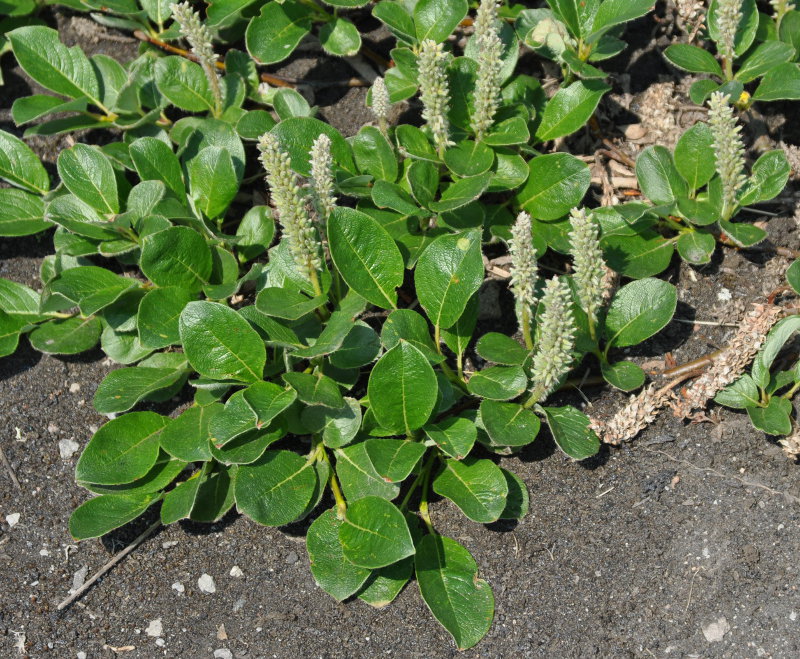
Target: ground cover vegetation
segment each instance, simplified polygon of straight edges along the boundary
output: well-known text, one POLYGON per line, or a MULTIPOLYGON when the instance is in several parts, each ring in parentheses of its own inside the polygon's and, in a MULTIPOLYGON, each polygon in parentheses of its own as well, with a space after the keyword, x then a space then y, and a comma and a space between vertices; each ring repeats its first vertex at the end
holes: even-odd
MULTIPOLYGON (((485 0, 471 7, 466 0, 219 1, 192 5, 154 0, 61 0, 107 26, 138 33, 140 56, 126 64, 61 43, 57 32, 33 17, 42 2, 5 7, 3 51, 9 51, 32 80, 49 92, 15 99, 11 114, 27 138, 90 129, 112 135, 99 146, 77 143, 58 154, 56 184, 24 140, 0 130, 0 230, 6 238, 50 231, 55 249, 41 267, 42 291, 0 278, 0 356, 14 353, 23 335, 41 353, 73 355, 97 346, 118 365, 99 385, 93 406, 111 419, 89 440, 75 470, 77 482, 95 495, 74 511, 69 529, 77 540, 101 536, 159 505, 160 522, 217 521, 233 508, 258 523, 277 527, 311 517, 306 546, 318 585, 340 601, 354 596, 374 606, 388 605, 413 576, 429 609, 463 650, 476 644, 493 624, 493 594, 466 548, 437 531, 428 506, 432 494, 446 497, 477 524, 522 518, 528 509, 528 488, 500 460, 548 432, 564 454, 577 461, 596 455, 601 443, 631 440, 665 406, 684 418, 701 413, 710 400, 747 411, 756 429, 782 437, 788 454, 800 453, 793 431, 791 399, 800 387, 799 363, 776 359, 800 325, 794 308, 778 304, 784 291, 753 307, 729 346, 707 359, 705 372, 687 388, 675 390, 694 370, 657 385, 621 351, 650 339, 671 321, 678 301, 675 286, 659 277, 677 254, 689 264, 708 264, 719 245, 749 248, 764 240, 765 230, 747 221, 756 206, 780 195, 791 172, 783 150, 769 151, 747 166, 740 125, 752 103, 800 99, 800 13, 787 1, 758 8, 754 0, 714 0, 708 14, 704 45, 672 44, 663 55, 684 71, 709 75, 692 85, 692 101, 708 105, 708 119, 689 128, 674 147, 648 146, 635 163, 641 200, 597 209, 584 205, 592 178, 586 162, 553 146, 593 122, 593 114, 609 89, 602 63, 624 50, 625 25, 651 11, 650 0, 551 0, 541 7, 485 0), (285 59, 312 36, 328 56, 350 57, 366 50, 356 25, 366 11, 382 22, 394 38, 389 67, 372 82, 368 99, 375 121, 348 139, 319 118, 305 97, 260 70, 285 59), (483 329, 477 319, 487 251, 508 253, 517 329, 515 336, 483 329), (576 406, 547 404, 557 390, 578 385, 588 369, 621 391, 641 391, 612 419, 591 419, 576 406), (518 66, 522 55, 553 60, 562 77, 554 94, 518 66), (145 409, 188 389, 193 401, 175 417, 145 409), (411 98, 418 110, 413 121, 395 124, 391 106, 411 98), (266 190, 269 204, 247 206, 244 191, 266 190), (449 38, 458 29, 470 34, 462 46, 449 38)), ((800 268, 791 266, 786 289, 800 293, 800 268)))

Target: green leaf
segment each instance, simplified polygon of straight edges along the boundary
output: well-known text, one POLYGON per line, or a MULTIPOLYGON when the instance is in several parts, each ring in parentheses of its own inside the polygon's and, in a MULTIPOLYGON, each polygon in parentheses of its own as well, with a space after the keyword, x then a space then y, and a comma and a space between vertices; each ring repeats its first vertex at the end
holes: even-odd
POLYGON ((526 118, 519 116, 512 116, 506 119, 497 119, 495 124, 487 135, 483 138, 483 143, 492 146, 510 146, 514 145, 527 144, 530 139, 530 133, 526 118))
POLYGON ((260 15, 251 20, 246 30, 245 39, 247 51, 258 61, 263 64, 271 64, 279 62, 287 58, 294 50, 302 39, 310 31, 312 14, 307 7, 299 3, 282 3, 272 1, 262 7, 260 15))
POLYGON ((729 221, 721 220, 719 223, 720 228, 732 242, 742 247, 749 247, 760 242, 766 238, 767 234, 765 230, 759 227, 744 223, 733 223, 729 221))
POLYGON ((377 472, 370 459, 366 449, 366 443, 362 441, 345 447, 335 449, 336 463, 336 471, 344 494, 348 501, 353 501, 368 496, 377 496, 390 500, 396 497, 400 490, 400 485, 386 482, 377 472))
POLYGON ((600 80, 579 80, 560 90, 549 100, 546 106, 536 133, 536 141, 543 142, 565 136, 575 132, 585 125, 594 112, 604 94, 612 88, 600 80))
POLYGON ((389 208, 405 215, 415 215, 425 213, 419 207, 412 196, 398 185, 384 180, 376 180, 371 193, 372 200, 378 208, 389 208))
POLYGON ((239 191, 239 182, 231 156, 227 150, 219 147, 211 146, 202 150, 188 162, 189 185, 193 199, 197 207, 206 217, 213 219, 223 215, 239 191))
POLYGON ((666 281, 648 278, 628 283, 616 292, 612 300, 606 317, 604 331, 608 346, 623 347, 638 344, 657 333, 669 323, 675 311, 677 302, 677 292, 675 287, 666 281))
POLYGON ((330 357, 330 363, 337 368, 357 368, 372 363, 377 357, 380 351, 381 345, 380 337, 372 328, 359 320, 349 331, 340 347, 330 357))
POLYGON ((212 111, 215 106, 214 98, 207 79, 200 65, 185 58, 177 56, 170 56, 157 59, 155 66, 155 81, 159 92, 174 105, 183 110, 191 112, 201 112, 212 111))
POLYGON ((590 185, 591 175, 588 165, 571 155, 563 152, 534 157, 529 163, 529 173, 527 182, 518 193, 515 202, 536 219, 547 221, 555 220, 565 215, 573 208, 580 205, 590 185))
POLYGON ((738 202, 741 207, 764 201, 768 201, 775 198, 785 189, 791 173, 791 169, 785 153, 781 148, 763 153, 753 165, 747 185, 738 202))
POLYGON ((713 138, 710 127, 705 123, 699 122, 686 131, 679 140, 675 148, 674 159, 675 166, 678 172, 688 183, 691 190, 696 190, 709 182, 716 172, 716 161, 713 149, 713 138))
POLYGON ((29 337, 31 345, 38 351, 47 354, 77 354, 90 349, 98 343, 102 329, 102 325, 99 319, 94 317, 85 318, 73 317, 73 318, 53 320, 42 324, 32 331, 29 337))
POLYGON ((478 176, 460 179, 445 189, 438 202, 432 202, 429 207, 435 212, 440 213, 452 211, 478 199, 486 191, 492 178, 491 172, 487 172, 478 176))
POLYGON ((7 34, 13 52, 23 70, 33 79, 48 90, 76 99, 85 96, 96 105, 100 105, 100 86, 96 72, 90 61, 78 46, 69 48, 62 44, 57 31, 48 27, 36 26, 26 26, 15 29, 7 34))
POLYGON ((180 369, 160 368, 148 368, 137 366, 133 367, 118 369, 108 374, 101 382, 96 391, 94 398, 95 409, 102 414, 108 414, 128 411, 150 394, 170 387, 186 377, 186 372, 180 369))
POLYGON ((128 483, 144 476, 155 464, 159 450, 159 435, 167 423, 168 419, 152 412, 134 412, 109 421, 96 432, 84 450, 76 467, 76 480, 105 485, 111 485, 128 483))
POLYGON ((228 467, 217 463, 215 469, 201 484, 190 518, 194 521, 212 523, 222 518, 232 507, 234 503, 234 492, 233 481, 239 466, 228 467))
MULTIPOLYGON (((212 438, 211 451, 212 457, 220 463, 228 465, 246 465, 254 463, 261 458, 268 447, 286 436, 288 429, 288 423, 284 418, 280 418, 263 430, 254 430, 240 434, 235 438, 221 447, 215 446, 212 438)), ((314 493, 318 489, 315 475, 314 484, 314 493)))
POLYGON ((494 598, 489 584, 478 576, 477 564, 467 550, 453 540, 434 534, 425 536, 418 544, 415 559, 415 573, 422 597, 434 616, 453 637, 459 650, 467 649, 477 644, 490 629, 494 613, 494 598))
POLYGON ((179 326, 179 318, 183 308, 195 297, 185 289, 177 287, 167 287, 150 290, 140 302, 137 319, 137 327, 139 339, 143 346, 155 349, 166 347, 180 342, 179 326))
POLYGON ((218 402, 204 406, 197 405, 187 409, 165 427, 160 436, 160 445, 168 453, 177 459, 189 462, 210 460, 211 456, 209 445, 210 436, 209 427, 210 420, 222 411, 223 405, 218 402))
POLYGON ((415 286, 420 303, 435 326, 446 328, 450 327, 459 319, 471 297, 478 289, 483 281, 484 269, 481 251, 481 234, 477 231, 469 231, 461 234, 450 234, 441 236, 432 242, 419 258, 414 275, 415 286))
POLYGON ((800 260, 795 260, 788 268, 785 274, 787 282, 796 293, 800 294, 800 260))
POLYGON ((185 186, 180 163, 177 157, 166 143, 159 139, 152 137, 142 137, 132 142, 129 147, 130 156, 141 180, 160 180, 181 200, 185 200, 185 186))
POLYGON ((355 566, 345 558, 339 535, 343 522, 337 518, 335 508, 326 511, 315 520, 309 528, 306 537, 306 545, 309 557, 311 572, 317 584, 326 592, 341 602, 357 592, 367 580, 371 573, 370 569, 355 566))
POLYGON ((630 361, 622 361, 614 363, 601 362, 601 369, 603 377, 609 384, 623 391, 628 392, 641 387, 645 381, 645 374, 641 367, 630 361))
POLYGON ((320 28, 319 35, 320 43, 326 53, 338 56, 352 56, 357 54, 361 47, 361 40, 359 32, 355 25, 351 21, 341 17, 336 17, 331 21, 326 23, 320 28))
POLYGON ((410 309, 399 309, 392 312, 387 318, 383 325, 381 335, 381 341, 384 347, 388 350, 392 349, 403 340, 414 346, 431 362, 438 363, 444 358, 438 353, 431 337, 427 322, 421 315, 410 309))
POLYGON ((660 205, 674 204, 677 198, 688 194, 688 188, 686 182, 677 169, 671 153, 665 147, 657 145, 648 147, 639 155, 636 161, 636 175, 641 190, 653 203, 660 205))
POLYGON ((596 12, 588 41, 592 42, 601 34, 615 26, 623 24, 645 15, 653 8, 656 0, 603 0, 596 12))
POLYGON ((746 408, 751 422, 755 428, 771 435, 789 435, 792 430, 791 414, 793 409, 791 401, 778 396, 773 396, 770 400, 766 407, 762 407, 750 406, 746 408))
POLYGON ((238 253, 247 260, 252 260, 267 250, 271 244, 275 233, 275 225, 270 207, 264 206, 256 206, 248 210, 236 231, 238 253))
POLYGON ((35 291, 26 285, 6 279, 0 277, 0 310, 9 315, 17 317, 23 320, 35 321, 41 319, 40 310, 40 295, 35 291))
POLYGON ((370 439, 365 441, 365 447, 368 455, 377 473, 387 482, 400 483, 408 477, 426 451, 426 447, 422 444, 414 441, 390 439, 370 439))
POLYGON ((382 498, 374 496, 368 496, 349 503, 344 522, 339 530, 339 538, 345 558, 354 565, 371 569, 387 566, 414 554, 415 550, 407 522, 400 510, 392 503, 382 498))
POLYGON ((450 459, 445 461, 444 468, 433 481, 433 491, 453 501, 469 519, 479 523, 490 523, 496 521, 505 509, 508 490, 507 482, 501 470, 492 461, 484 459, 480 460, 470 457, 466 457, 461 461, 450 459))
POLYGON ((79 484, 92 492, 99 494, 141 494, 159 492, 173 482, 176 478, 187 466, 186 462, 174 459, 163 451, 159 455, 153 467, 142 477, 127 484, 117 485, 103 485, 81 482, 79 484))
POLYGON ((323 444, 331 448, 339 448, 347 445, 355 438, 361 426, 362 416, 360 404, 354 398, 344 397, 345 405, 337 409, 333 409, 319 405, 308 406, 302 411, 301 418, 304 425, 314 432, 322 435, 323 444))
POLYGON ((103 495, 90 499, 76 509, 71 516, 69 522, 70 533, 75 540, 82 540, 101 536, 137 518, 160 497, 157 493, 132 495, 103 495))
POLYGON ((674 252, 674 247, 671 241, 658 234, 651 231, 644 231, 640 235, 628 236, 610 236, 601 240, 606 262, 612 269, 630 278, 640 278, 647 277, 660 273, 668 267, 674 252))
POLYGON ((362 212, 350 208, 336 207, 332 213, 328 223, 328 235, 331 257, 346 283, 360 295, 373 304, 383 308, 396 308, 396 288, 403 284, 404 266, 402 256, 393 239, 376 220, 362 212))
POLYGON ((452 173, 460 177, 474 177, 486 172, 492 167, 495 157, 493 151, 483 143, 465 140, 446 150, 444 158, 445 163, 452 173))
POLYGON ((304 373, 290 372, 283 374, 283 378, 297 393, 298 399, 308 405, 318 405, 335 409, 341 409, 345 403, 338 386, 334 380, 320 373, 304 373))
POLYGON ((468 456, 477 438, 477 428, 471 420, 461 417, 448 417, 437 423, 432 423, 425 426, 424 431, 427 437, 432 441, 447 455, 457 460, 461 460, 468 456))
POLYGON ((377 180, 396 181, 398 174, 398 168, 397 157, 392 146, 377 127, 371 126, 364 126, 352 140, 352 146, 357 166, 361 172, 371 175, 377 180))
POLYGON ((672 44, 664 51, 664 55, 669 62, 682 70, 694 73, 707 73, 715 75, 721 78, 723 74, 721 66, 711 53, 700 47, 689 44, 672 44))
POLYGON ((501 471, 505 477, 508 488, 508 494, 506 500, 506 506, 500 516, 500 519, 508 519, 521 520, 527 515, 529 507, 529 494, 525 483, 515 474, 501 467, 501 471))
POLYGON ((520 395, 527 389, 528 379, 521 366, 492 366, 473 373, 468 382, 468 388, 471 394, 477 396, 494 400, 509 400, 520 395))
POLYGON ((532 443, 538 434, 541 424, 538 417, 530 410, 518 404, 487 400, 483 400, 480 405, 480 420, 493 446, 510 447, 520 447, 532 443))
POLYGON ((22 140, 7 132, 0 130, 0 177, 14 185, 34 193, 42 195, 48 192, 50 188, 50 179, 38 157, 22 140))
POLYGON ((464 311, 454 325, 448 328, 443 329, 441 333, 441 338, 450 350, 457 356, 463 355, 467 348, 470 342, 477 323, 478 308, 479 304, 478 297, 478 293, 474 293, 468 302, 464 311))
POLYGON ((192 291, 196 291, 209 282, 212 270, 212 257, 210 249, 201 234, 189 227, 175 226, 146 236, 143 242, 140 265, 142 271, 155 285, 164 287, 174 286, 192 291))
POLYGON ((0 189, 0 237, 14 237, 32 235, 40 232, 53 226, 50 222, 44 219, 44 203, 40 197, 21 190, 10 188, 0 189))
POLYGON ((173 489, 165 495, 160 512, 160 517, 162 524, 166 525, 174 523, 182 519, 188 518, 195 503, 202 483, 201 472, 198 471, 185 481, 181 482, 173 489))
POLYGON ((795 54, 795 50, 791 45, 778 41, 767 41, 758 45, 741 64, 735 76, 736 79, 744 83, 748 83, 766 74, 777 66, 791 61, 795 54))
POLYGON ((749 407, 759 406, 761 398, 758 387, 750 375, 745 374, 714 396, 714 401, 719 404, 736 409, 745 409, 749 407))
POLYGON ((413 572, 413 559, 409 557, 392 565, 381 568, 372 572, 370 578, 366 581, 362 590, 358 592, 358 598, 376 608, 381 608, 386 606, 394 600, 412 576, 413 572))
POLYGON ((703 79, 695 81, 691 86, 689 93, 690 99, 697 105, 703 105, 712 93, 720 88, 720 84, 711 79, 703 79))
POLYGON ((581 460, 593 456, 598 452, 600 444, 599 438, 589 427, 589 418, 572 406, 563 407, 546 407, 542 408, 546 416, 549 427, 557 446, 568 456, 576 460, 581 460))
POLYGON ((376 4, 373 10, 373 16, 383 22, 392 33, 400 39, 410 42, 414 41, 416 32, 413 20, 411 15, 401 3, 391 0, 382 0, 376 4))
POLYGON ((59 176, 68 190, 82 201, 104 214, 115 214, 120 211, 116 178, 110 162, 100 150, 84 144, 77 144, 59 153, 57 164, 59 176))
POLYGON ((260 524, 270 526, 280 526, 290 523, 302 515, 315 490, 316 478, 312 463, 308 462, 305 458, 290 451, 268 451, 255 463, 239 466, 234 482, 234 494, 238 510, 260 524))
POLYGON ((412 160, 406 171, 406 179, 412 195, 417 202, 425 208, 429 208, 436 196, 439 188, 440 180, 440 173, 438 168, 435 164, 425 160, 412 160))
POLYGON ((716 239, 712 234, 704 233, 697 231, 691 231, 680 236, 676 244, 677 249, 682 259, 689 263, 697 265, 703 265, 709 263, 716 247, 716 239))
POLYGON ((490 332, 483 335, 479 340, 476 346, 476 351, 483 359, 497 364, 508 365, 521 365, 528 357, 529 351, 515 340, 509 336, 495 332, 490 332))
POLYGON ((214 302, 196 301, 188 304, 181 314, 179 322, 180 337, 189 363, 200 374, 210 378, 219 380, 232 379, 247 382, 261 381, 266 360, 266 350, 263 342, 257 333, 244 318, 231 308, 214 302))
POLYGON ((468 5, 466 0, 451 0, 444 2, 437 0, 418 0, 414 9, 414 18, 417 40, 421 42, 429 38, 437 43, 444 42, 461 21, 467 15, 468 5))
POLYGON ((435 374, 427 358, 417 348, 402 339, 396 346, 388 351, 376 364, 370 374, 368 385, 368 394, 371 409, 381 426, 387 429, 410 434, 415 430, 423 426, 430 416, 436 403, 436 395, 437 387, 435 374))
POLYGON ((280 141, 283 149, 287 151, 290 156, 293 170, 302 176, 310 176, 309 152, 315 140, 323 133, 331 139, 331 152, 334 162, 351 174, 357 174, 350 146, 336 129, 318 119, 311 117, 292 117, 282 121, 271 131, 280 141))
POLYGON ((310 298, 299 291, 274 287, 268 287, 259 291, 256 300, 256 308, 263 313, 274 317, 292 320, 296 320, 312 312, 326 301, 322 296, 310 298))
POLYGON ((77 305, 85 316, 89 316, 108 306, 117 300, 125 293, 139 285, 135 280, 115 274, 104 268, 93 266, 82 266, 66 270, 57 278, 48 283, 43 292, 42 311, 54 311, 77 305))

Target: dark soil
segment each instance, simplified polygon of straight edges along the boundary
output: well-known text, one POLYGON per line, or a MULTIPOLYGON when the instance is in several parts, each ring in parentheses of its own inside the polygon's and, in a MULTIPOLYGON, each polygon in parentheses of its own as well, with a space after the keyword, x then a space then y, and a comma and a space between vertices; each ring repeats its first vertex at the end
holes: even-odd
MULTIPOLYGON (((518 524, 474 525, 445 500, 433 503, 432 512, 437 529, 464 544, 476 558, 496 597, 495 623, 485 640, 463 657, 796 657, 800 655, 800 470, 740 413, 717 409, 719 422, 687 425, 666 415, 624 449, 604 450, 597 458, 579 464, 565 459, 545 437, 521 455, 501 461, 525 480, 531 492, 531 513, 518 524)), ((0 463, 0 657, 44 657, 450 657, 458 654, 446 632, 432 619, 412 582, 392 606, 377 611, 359 601, 339 604, 316 587, 308 568, 303 528, 266 529, 232 513, 217 525, 178 524, 157 532, 99 581, 80 601, 59 615, 55 608, 87 571, 90 576, 149 524, 145 519, 101 540, 74 544, 67 530, 68 516, 88 495, 72 481, 77 452, 62 458, 69 439, 83 447, 96 427, 106 421, 91 408, 95 388, 112 366, 98 351, 67 360, 39 355, 23 341, 17 353, 0 361, 0 444, 22 486, 18 491, 0 463), (204 594, 197 584, 202 575, 212 576, 217 591, 204 594)), ((709 267, 697 269, 675 264, 667 275, 680 289, 679 319, 735 322, 744 307, 778 285, 787 260, 725 250, 709 267)), ((681 363, 724 344, 733 329, 676 322, 631 357, 642 363, 670 352, 681 363)), ((38 265, 52 244, 48 237, 0 240, 0 276, 39 288, 38 265)), ((136 44, 80 18, 60 17, 59 25, 67 40, 80 42, 88 51, 131 56, 136 44)), ((369 119, 363 105, 364 89, 318 95, 322 116, 348 135, 369 119)), ((642 81, 675 80, 653 51, 649 22, 643 43, 632 50, 639 62, 633 95, 647 87, 642 81)), ((296 58, 283 72, 291 76, 351 77, 345 62, 319 63, 310 55, 296 58)), ((777 217, 769 222, 772 243, 800 248, 796 219, 777 217)), ((31 92, 19 70, 8 72, 0 126, 11 131, 8 109, 14 97, 31 92)), ((626 397, 607 390, 586 389, 596 412, 615 410, 626 397)), ((34 147, 50 165, 67 138, 35 139, 34 147)), ((782 139, 783 118, 772 116, 770 140, 782 139)), ((631 114, 623 83, 613 99, 631 114)))

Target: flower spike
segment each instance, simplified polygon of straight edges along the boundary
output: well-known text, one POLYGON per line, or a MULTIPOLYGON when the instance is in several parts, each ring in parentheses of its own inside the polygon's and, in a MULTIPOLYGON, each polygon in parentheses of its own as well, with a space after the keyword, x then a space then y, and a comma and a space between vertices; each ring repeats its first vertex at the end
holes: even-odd
POLYGON ((497 18, 498 0, 481 0, 475 19, 475 37, 478 47, 477 59, 478 67, 474 95, 475 108, 471 123, 477 141, 481 141, 494 122, 494 117, 500 102, 500 92, 502 80, 502 54, 503 46, 499 35, 497 18))
POLYGON ((521 211, 511 229, 512 238, 509 244, 509 249, 511 257, 511 289, 515 299, 517 319, 527 347, 530 351, 533 347, 530 330, 532 311, 536 302, 535 288, 537 280, 537 261, 531 235, 531 217, 527 212, 521 211))
POLYGON ((729 220, 736 210, 738 194, 746 182, 744 153, 745 148, 740 135, 741 127, 737 123, 733 108, 729 104, 729 96, 724 95, 720 92, 715 92, 710 96, 708 121, 713 137, 713 147, 716 158, 716 168, 722 182, 723 198, 722 220, 729 220))
POLYGON ((440 157, 443 157, 445 149, 454 142, 449 141, 449 123, 447 117, 450 101, 449 87, 446 74, 446 68, 448 56, 443 49, 443 45, 429 39, 422 42, 418 62, 420 93, 423 106, 422 116, 430 129, 440 157))
POLYGON ((579 301, 589 318, 590 334, 595 338, 595 327, 598 317, 598 313, 604 302, 606 288, 608 284, 607 269, 600 246, 600 230, 599 225, 593 214, 577 208, 571 211, 571 231, 569 236, 574 266, 574 277, 579 301))
POLYGON ((541 328, 537 351, 534 356, 532 372, 533 388, 530 402, 537 402, 543 399, 557 387, 561 378, 568 372, 572 363, 572 352, 576 328, 575 321, 571 306, 571 294, 568 286, 556 277, 547 281, 542 300, 545 309, 541 317, 541 328))

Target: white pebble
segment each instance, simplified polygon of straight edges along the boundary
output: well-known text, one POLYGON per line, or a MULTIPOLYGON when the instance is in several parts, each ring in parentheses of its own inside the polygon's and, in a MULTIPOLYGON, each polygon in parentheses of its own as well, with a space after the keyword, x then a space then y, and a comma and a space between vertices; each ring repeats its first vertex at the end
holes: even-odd
POLYGON ((201 592, 212 594, 216 592, 216 587, 214 579, 209 574, 204 573, 198 580, 197 584, 201 592))
POLYGON ((58 444, 60 455, 60 457, 64 460, 70 459, 80 448, 80 446, 75 440, 71 439, 61 439, 58 444))
POLYGON ((79 383, 75 382, 70 385, 69 390, 70 393, 74 394, 80 391, 81 387, 79 383))
POLYGON ((72 591, 76 591, 84 585, 88 571, 88 567, 89 566, 85 565, 82 567, 73 574, 72 591))
POLYGON ((720 301, 731 301, 732 297, 730 290, 724 287, 722 287, 717 294, 717 299, 720 301))
POLYGON ((20 518, 20 513, 13 513, 6 515, 5 519, 9 527, 13 527, 19 522, 20 518))
POLYGON ((176 582, 172 584, 171 588, 177 592, 177 593, 182 594, 185 590, 185 589, 184 585, 180 582, 176 582))
POLYGON ((87 655, 86 652, 80 651, 76 653, 76 659, 87 659, 87 655))
POLYGON ((167 549, 168 549, 177 545, 179 541, 166 541, 162 543, 162 548, 167 549))
POLYGON ((162 638, 158 638, 157 640, 156 638, 155 644, 160 647, 163 647, 165 644, 165 640, 162 638))
POLYGON ((225 648, 221 648, 214 651, 213 655, 215 659, 233 659, 233 654, 229 649, 225 648))
POLYGON ((243 572, 240 567, 235 565, 231 568, 230 572, 230 576, 238 578, 243 576, 243 572))
POLYGON ((160 618, 151 621, 145 630, 146 634, 151 637, 160 637, 163 631, 163 627, 162 622, 160 618))
POLYGON ((725 635, 730 631, 730 626, 725 617, 720 617, 719 619, 702 627, 702 632, 705 638, 709 643, 721 641, 725 635))

